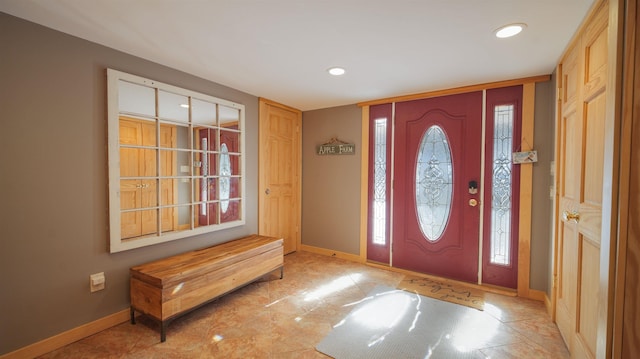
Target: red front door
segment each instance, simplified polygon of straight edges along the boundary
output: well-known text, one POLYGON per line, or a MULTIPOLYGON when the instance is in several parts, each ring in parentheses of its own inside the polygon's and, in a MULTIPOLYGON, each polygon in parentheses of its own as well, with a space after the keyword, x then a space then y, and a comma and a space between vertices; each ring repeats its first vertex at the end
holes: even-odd
POLYGON ((393 230, 392 266, 475 283, 478 279, 480 195, 481 166, 482 92, 469 93, 404 102, 396 104, 394 171, 393 230))

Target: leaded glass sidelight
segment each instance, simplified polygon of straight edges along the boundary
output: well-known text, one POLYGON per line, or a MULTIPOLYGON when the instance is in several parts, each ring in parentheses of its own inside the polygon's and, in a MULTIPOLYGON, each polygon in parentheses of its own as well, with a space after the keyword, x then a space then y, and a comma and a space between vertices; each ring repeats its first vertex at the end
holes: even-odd
POLYGON ((511 261, 511 223, 512 201, 512 163, 514 120, 514 105, 501 105, 494 108, 493 156, 492 183, 491 218, 490 257, 491 264, 510 265, 511 261))
POLYGON ((452 206, 453 178, 451 150, 446 135, 441 127, 434 125, 429 128, 424 135, 419 146, 416 167, 415 189, 416 201, 416 209, 421 230, 429 242, 435 242, 441 237, 448 222, 452 206))
POLYGON ((226 144, 224 142, 221 146, 220 155, 219 169, 220 179, 219 177, 220 185, 220 206, 222 213, 226 213, 229 206, 231 174, 231 163, 228 149, 226 144))
POLYGON ((374 198, 373 209, 374 215, 373 236, 372 240, 374 244, 384 245, 386 242, 386 202, 387 195, 386 190, 387 163, 386 159, 387 149, 387 118, 375 119, 374 136, 374 198))

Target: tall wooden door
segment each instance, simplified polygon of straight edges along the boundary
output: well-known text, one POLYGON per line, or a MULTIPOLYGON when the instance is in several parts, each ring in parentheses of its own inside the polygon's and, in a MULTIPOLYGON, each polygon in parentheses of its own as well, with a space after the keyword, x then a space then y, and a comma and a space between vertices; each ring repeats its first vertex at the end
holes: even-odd
MULTIPOLYGON (((156 176, 156 153, 155 149, 133 148, 120 148, 120 176, 125 179, 121 179, 121 210, 132 210, 158 206, 156 180, 142 179, 147 176, 156 176)), ((119 134, 120 144, 126 145, 151 147, 156 146, 156 131, 155 123, 133 119, 120 118, 119 134)), ((157 233, 157 211, 153 209, 123 212, 121 216, 121 237, 125 239, 149 234, 157 233)))
POLYGON ((284 238, 284 254, 297 251, 300 242, 301 210, 301 111, 260 98, 259 138, 259 234, 284 238))
POLYGON ((482 92, 469 93, 398 103, 396 109, 394 173, 393 246, 392 252, 393 266, 470 282, 478 282, 480 193, 478 189, 481 180, 482 92))
POLYGON ((605 101, 607 92, 608 8, 605 4, 594 16, 581 35, 566 54, 558 68, 560 99, 557 153, 559 168, 557 181, 558 191, 557 261, 557 287, 556 320, 561 333, 573 357, 580 358, 595 358, 597 340, 600 274, 600 261, 602 214, 604 134, 606 121, 605 101))
MULTIPOLYGON (((124 212, 121 217, 121 235, 122 239, 137 237, 158 232, 158 210, 153 207, 158 207, 158 196, 157 183, 155 179, 144 179, 157 176, 156 147, 156 123, 121 116, 119 130, 120 144, 135 146, 120 149, 120 176, 125 179, 121 179, 121 209, 126 210, 152 208, 141 210, 124 212)), ((167 149, 160 152, 160 160, 162 171, 160 175, 164 177, 161 181, 160 194, 161 216, 161 228, 164 233, 177 229, 177 213, 175 207, 168 207, 177 203, 177 181, 174 177, 177 172, 175 151, 168 150, 176 147, 176 126, 162 124, 160 128, 160 147, 167 149)))

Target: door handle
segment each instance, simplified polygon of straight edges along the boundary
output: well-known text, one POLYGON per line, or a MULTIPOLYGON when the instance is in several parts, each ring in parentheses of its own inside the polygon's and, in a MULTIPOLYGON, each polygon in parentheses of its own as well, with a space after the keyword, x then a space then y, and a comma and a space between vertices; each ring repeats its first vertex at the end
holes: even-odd
POLYGON ((571 221, 575 223, 578 223, 580 218, 580 216, 579 212, 575 211, 569 211, 565 210, 562 214, 562 217, 564 221, 571 221))

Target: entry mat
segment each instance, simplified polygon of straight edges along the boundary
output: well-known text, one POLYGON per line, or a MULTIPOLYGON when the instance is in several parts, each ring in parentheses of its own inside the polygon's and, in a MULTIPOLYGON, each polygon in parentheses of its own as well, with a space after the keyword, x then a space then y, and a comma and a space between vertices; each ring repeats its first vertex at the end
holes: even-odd
POLYGON ((462 285, 429 279, 429 278, 408 275, 398 284, 397 288, 416 293, 433 298, 471 307, 480 310, 484 310, 484 291, 462 285))
POLYGON ((384 358, 480 358, 478 349, 507 344, 513 340, 514 331, 487 313, 463 306, 427 297, 414 293, 386 286, 377 286, 364 299, 352 304, 354 308, 347 316, 334 326, 332 330, 315 348, 319 351, 335 359, 384 358))

